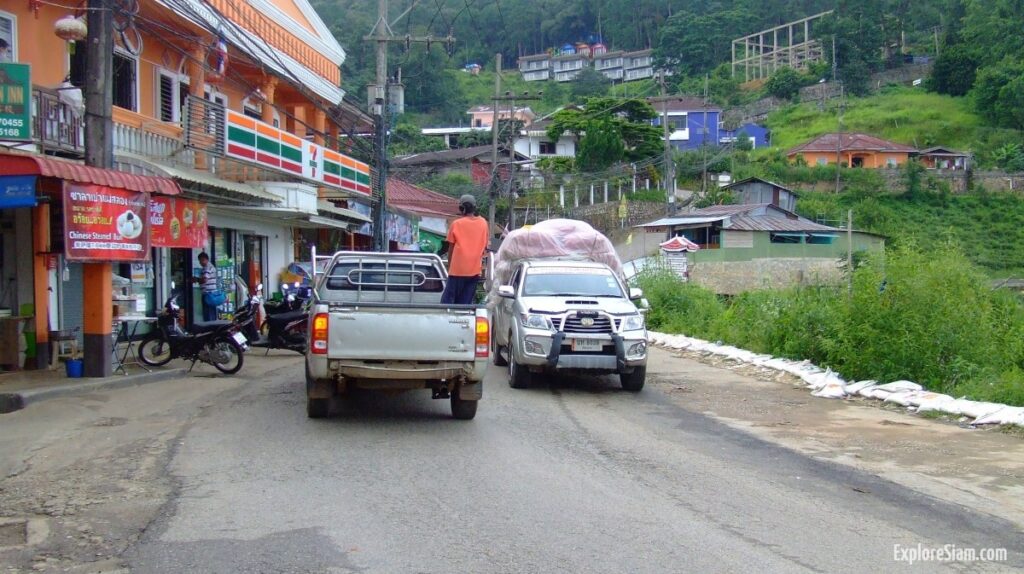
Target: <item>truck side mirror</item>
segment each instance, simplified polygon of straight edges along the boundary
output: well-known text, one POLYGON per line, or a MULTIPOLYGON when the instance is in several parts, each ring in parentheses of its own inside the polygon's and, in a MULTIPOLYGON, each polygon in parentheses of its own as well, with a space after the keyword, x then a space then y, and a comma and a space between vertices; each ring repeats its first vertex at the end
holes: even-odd
POLYGON ((504 285, 499 287, 498 291, 498 295, 503 298, 515 299, 515 289, 510 285, 504 285))
POLYGON ((629 300, 635 301, 643 298, 643 293, 642 289, 638 288, 629 288, 629 300))

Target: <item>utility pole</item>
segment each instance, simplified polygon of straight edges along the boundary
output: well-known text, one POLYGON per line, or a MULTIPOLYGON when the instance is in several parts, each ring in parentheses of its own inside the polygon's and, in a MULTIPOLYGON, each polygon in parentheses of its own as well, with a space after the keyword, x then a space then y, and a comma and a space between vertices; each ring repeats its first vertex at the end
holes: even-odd
POLYGON ((709 130, 707 123, 708 95, 708 75, 706 74, 704 83, 703 106, 703 113, 702 130, 703 134, 702 141, 702 181, 701 185, 702 195, 706 197, 707 193, 708 169, 707 155, 709 130))
POLYGON ((840 179, 841 161, 842 122, 843 104, 843 97, 842 86, 838 83, 837 74, 836 45, 836 39, 833 34, 832 43, 832 68, 833 84, 839 86, 840 94, 837 110, 837 123, 836 166, 835 192, 837 195, 840 191, 841 183, 840 179))
MULTIPOLYGON (((510 128, 508 137, 509 169, 509 181, 506 193, 512 200, 509 210, 509 227, 514 229, 515 223, 514 215, 513 180, 513 172, 515 165, 515 150, 514 146, 516 133, 513 129, 515 118, 515 101, 536 101, 542 99, 543 91, 531 96, 529 92, 517 95, 507 91, 504 96, 498 94, 500 85, 496 83, 496 93, 493 99, 494 116, 495 122, 492 126, 492 157, 491 204, 488 217, 494 218, 494 207, 497 200, 500 196, 499 191, 502 185, 500 178, 500 170, 497 163, 500 120, 499 113, 502 102, 509 102, 508 124, 510 128)), ((500 64, 500 53, 497 60, 500 64)))
POLYGON ((665 70, 659 72, 660 91, 662 102, 662 116, 661 120, 663 128, 664 150, 664 159, 666 175, 667 207, 670 215, 673 211, 675 200, 675 179, 676 179, 674 162, 670 137, 671 134, 668 119, 666 86, 665 81, 665 70))
POLYGON ((847 261, 848 279, 849 283, 848 285, 849 291, 852 297, 853 285, 853 264, 852 225, 853 209, 848 209, 847 234, 848 243, 847 250, 847 261))
POLYGON ((495 223, 496 206, 498 195, 498 189, 497 185, 498 177, 498 128, 500 119, 497 101, 500 96, 501 85, 502 53, 497 53, 495 57, 495 89, 493 106, 493 116, 491 129, 492 133, 492 151, 491 160, 492 172, 491 179, 489 183, 489 196, 488 219, 489 226, 488 237, 493 232, 492 229, 495 223))
MULTIPOLYGON (((378 0, 378 19, 370 35, 363 39, 376 42, 376 83, 373 87, 373 103, 371 112, 375 117, 375 160, 377 173, 375 194, 378 200, 374 206, 373 219, 373 243, 375 251, 387 252, 388 244, 385 228, 387 198, 387 169, 388 165, 387 150, 388 132, 387 119, 389 114, 388 105, 388 64, 387 59, 389 43, 398 42, 404 43, 407 49, 414 43, 424 43, 429 53, 432 42, 444 43, 450 49, 454 42, 454 37, 450 34, 444 38, 435 38, 431 36, 415 37, 408 35, 400 37, 395 36, 388 21, 388 0, 378 0)), ((406 16, 417 3, 413 3, 399 18, 406 16)))
MULTIPOLYGON (((106 169, 112 168, 113 162, 112 127, 113 37, 113 0, 88 0, 86 71, 88 80, 84 88, 85 110, 85 165, 106 169)), ((112 375, 112 319, 113 314, 112 293, 112 267, 111 262, 83 263, 83 309, 84 375, 88 377, 107 377, 112 375)))

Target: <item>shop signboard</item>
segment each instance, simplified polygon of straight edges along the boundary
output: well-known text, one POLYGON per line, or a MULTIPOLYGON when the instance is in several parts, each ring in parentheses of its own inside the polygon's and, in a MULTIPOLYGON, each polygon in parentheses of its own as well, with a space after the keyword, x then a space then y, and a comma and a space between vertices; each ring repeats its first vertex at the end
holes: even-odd
POLYGON ((206 203, 181 199, 176 197, 154 196, 150 199, 149 212, 151 246, 156 247, 185 248, 203 249, 207 244, 209 236, 206 203))
POLYGON ((5 63, 0 63, 0 140, 11 141, 31 141, 31 76, 29 64, 5 63))
POLYGON ((313 181, 321 185, 349 191, 366 196, 370 196, 370 170, 367 164, 298 137, 285 131, 231 110, 225 110, 226 136, 224 140, 224 152, 226 156, 313 181))
POLYGON ((0 208, 32 207, 36 205, 36 182, 37 176, 29 175, 27 176, 0 176, 0 208))
POLYGON ((66 258, 70 261, 144 261, 150 259, 149 194, 98 185, 69 183, 65 182, 63 196, 64 241, 66 258))

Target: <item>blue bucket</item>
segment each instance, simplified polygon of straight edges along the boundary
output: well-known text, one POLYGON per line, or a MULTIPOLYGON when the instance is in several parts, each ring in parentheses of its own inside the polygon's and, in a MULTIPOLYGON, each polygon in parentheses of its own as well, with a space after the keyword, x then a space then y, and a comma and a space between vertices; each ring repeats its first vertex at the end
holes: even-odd
POLYGON ((83 360, 79 359, 71 359, 66 361, 65 365, 66 367, 66 375, 70 378, 81 378, 83 375, 83 360))

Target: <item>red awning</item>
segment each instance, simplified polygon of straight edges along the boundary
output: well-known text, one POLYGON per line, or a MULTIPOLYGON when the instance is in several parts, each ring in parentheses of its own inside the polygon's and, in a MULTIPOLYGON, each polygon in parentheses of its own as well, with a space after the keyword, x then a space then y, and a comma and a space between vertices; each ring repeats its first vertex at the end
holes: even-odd
POLYGON ((659 245, 662 250, 668 252, 680 252, 685 251, 694 252, 700 249, 699 245, 681 236, 676 236, 669 240, 661 243, 659 245))
POLYGON ((179 185, 172 179, 167 178, 137 175, 110 169, 97 168, 45 156, 18 154, 0 154, 0 175, 35 175, 57 178, 82 183, 89 183, 139 192, 157 193, 167 195, 177 195, 181 193, 179 185))

